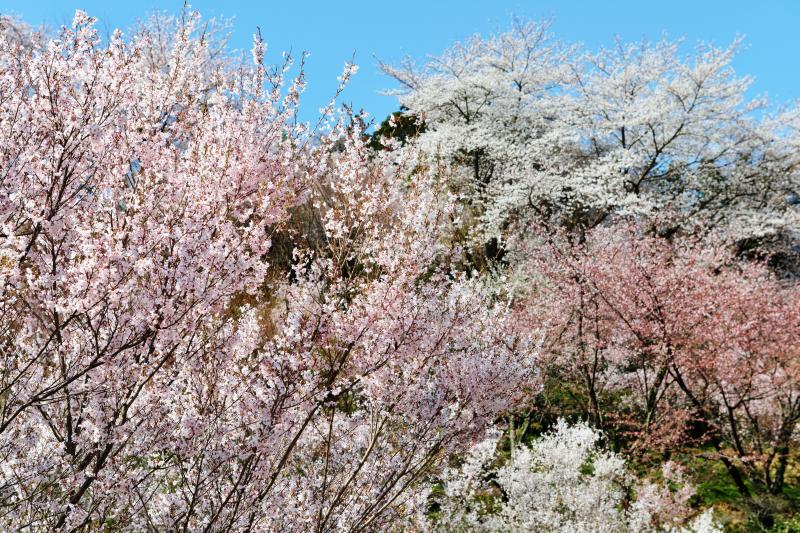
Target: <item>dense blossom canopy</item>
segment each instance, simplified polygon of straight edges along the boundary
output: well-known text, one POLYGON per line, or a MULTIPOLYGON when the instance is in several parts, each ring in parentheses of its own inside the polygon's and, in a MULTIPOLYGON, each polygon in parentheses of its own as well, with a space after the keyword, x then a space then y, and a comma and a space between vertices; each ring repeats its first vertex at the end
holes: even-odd
POLYGON ((485 205, 483 224, 490 233, 502 232, 512 220, 559 216, 579 225, 595 226, 612 214, 648 216, 668 210, 676 216, 672 222, 704 234, 723 227, 741 237, 796 231, 798 218, 795 199, 799 187, 796 110, 755 120, 754 110, 765 112, 765 101, 745 98, 751 79, 737 77, 730 64, 739 42, 724 50, 703 45, 692 58, 681 55, 679 42, 625 44, 593 53, 558 43, 549 32, 549 25, 517 21, 511 31, 484 39, 478 36, 445 52, 420 69, 410 62, 395 68, 384 64, 384 70, 402 84, 396 92, 407 113, 426 123, 418 142, 430 151, 463 161, 461 189, 485 205))
POLYGON ((103 43, 91 17, 81 12, 55 36, 0 16, 0 528, 6 530, 360 531, 409 530, 594 531, 719 531, 722 514, 699 488, 701 460, 730 478, 740 508, 765 528, 794 509, 789 490, 796 481, 800 395, 800 247, 798 243, 798 111, 769 115, 764 102, 745 99, 748 82, 729 67, 736 48, 705 47, 686 59, 678 43, 624 44, 594 54, 555 42, 546 25, 517 21, 510 32, 457 45, 419 70, 410 64, 383 68, 402 84, 400 109, 370 139, 365 119, 335 101, 358 68, 347 62, 334 99, 311 125, 295 120, 305 83, 302 64, 265 65, 265 43, 258 33, 248 59, 228 55, 225 23, 204 22, 186 6, 181 16, 155 15, 126 36, 117 30, 103 43))
POLYGON ((616 454, 599 448, 601 433, 584 424, 570 426, 560 418, 553 431, 544 435, 529 447, 521 446, 512 450, 509 461, 498 468, 492 467, 497 438, 490 438, 477 444, 468 451, 465 462, 460 469, 446 472, 444 479, 444 497, 433 523, 434 529, 444 531, 556 531, 560 532, 587 531, 627 532, 664 531, 691 533, 715 533, 720 531, 709 511, 695 517, 685 529, 679 525, 691 511, 687 504, 694 488, 687 484, 679 467, 671 463, 665 463, 662 473, 664 485, 645 481, 637 484, 625 467, 625 459, 616 454), (503 495, 503 502, 497 509, 484 497, 494 489, 485 481, 491 478, 503 495))
POLYGON ((176 25, 166 53, 154 57, 153 47, 164 43, 145 29, 126 41, 118 32, 102 47, 92 19, 79 11, 72 25, 40 49, 6 37, 0 44, 0 166, 2 170, 0 276, 3 364, 0 374, 0 521, 7 529, 68 530, 116 523, 129 529, 286 530, 364 529, 402 515, 403 495, 428 467, 480 434, 484 424, 536 391, 534 347, 480 283, 449 272, 441 243, 443 226, 456 207, 427 170, 411 171, 403 161, 370 160, 358 129, 342 121, 315 138, 292 120, 303 77, 282 89, 282 78, 289 65, 270 74, 262 63, 264 44, 256 38, 253 67, 235 70, 216 60, 193 12, 176 25), (274 238, 296 242, 286 262, 270 247, 274 238), (308 213, 309 234, 296 236, 297 221, 308 213))

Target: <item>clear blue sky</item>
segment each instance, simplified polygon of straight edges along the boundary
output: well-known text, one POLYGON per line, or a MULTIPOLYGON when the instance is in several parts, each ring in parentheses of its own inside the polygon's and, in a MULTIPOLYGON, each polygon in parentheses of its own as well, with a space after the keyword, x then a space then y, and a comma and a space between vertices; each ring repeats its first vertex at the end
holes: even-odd
MULTIPOLYGON (((736 72, 756 76, 752 94, 766 94, 777 104, 800 98, 800 0, 663 0, 659 1, 539 0, 482 0, 444 1, 428 0, 380 1, 266 1, 227 0, 223 2, 196 0, 191 4, 206 17, 223 15, 234 19, 233 47, 249 50, 255 28, 260 25, 274 62, 282 50, 307 50, 312 54, 307 63, 309 85, 302 114, 308 121, 333 94, 344 62, 354 53, 361 68, 343 97, 380 120, 397 107, 395 99, 378 94, 393 84, 378 71, 373 57, 392 63, 408 55, 419 58, 440 52, 454 42, 475 33, 487 33, 508 28, 512 15, 534 19, 553 18, 555 35, 564 41, 581 42, 590 48, 612 44, 615 34, 626 40, 659 39, 664 32, 670 37, 685 36, 690 44, 702 40, 725 46, 739 34, 746 35, 745 47, 735 61, 736 72)), ((33 25, 59 26, 70 20, 77 7, 100 19, 101 28, 126 28, 151 10, 180 11, 182 1, 123 0, 0 0, 0 13, 16 13, 33 25)))

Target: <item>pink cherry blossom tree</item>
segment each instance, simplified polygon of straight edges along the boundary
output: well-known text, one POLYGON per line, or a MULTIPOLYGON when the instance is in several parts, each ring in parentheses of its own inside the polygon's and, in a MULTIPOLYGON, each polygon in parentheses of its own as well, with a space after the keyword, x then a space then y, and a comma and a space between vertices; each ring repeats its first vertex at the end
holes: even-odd
POLYGON ((581 244, 555 237, 532 256, 540 281, 532 297, 534 316, 550 318, 551 325, 545 345, 547 358, 559 379, 576 385, 585 401, 583 409, 595 425, 619 432, 623 440, 632 438, 633 450, 673 449, 694 439, 711 444, 715 451, 707 458, 722 461, 743 495, 750 499, 754 490, 782 493, 790 449, 796 446, 796 430, 800 409, 800 377, 797 366, 797 350, 800 345, 800 311, 797 286, 775 278, 762 265, 734 263, 725 253, 703 250, 639 233, 635 228, 597 229, 581 244))
MULTIPOLYGON (((187 11, 161 61, 148 55, 159 36, 144 28, 127 40, 117 31, 103 47, 89 15, 77 12, 73 24, 40 49, 0 39, 0 343, 0 522, 5 529, 76 530, 83 528, 318 531, 373 528, 402 519, 425 471, 481 436, 486 424, 537 390, 534 345, 501 298, 485 284, 453 271, 443 228, 459 214, 433 169, 390 153, 374 158, 365 147, 361 130, 343 119, 323 118, 316 133, 292 120, 303 86, 302 72, 286 86, 290 62, 274 70, 264 66, 264 42, 255 38, 253 67, 232 70, 214 54, 193 13, 187 11), (291 246, 289 265, 271 266, 273 238, 291 246)), ((355 70, 348 65, 343 84, 355 70)))

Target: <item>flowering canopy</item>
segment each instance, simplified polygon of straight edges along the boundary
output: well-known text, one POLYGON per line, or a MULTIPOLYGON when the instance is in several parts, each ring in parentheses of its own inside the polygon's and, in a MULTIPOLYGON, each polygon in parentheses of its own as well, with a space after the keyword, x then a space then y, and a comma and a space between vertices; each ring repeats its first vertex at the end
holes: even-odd
POLYGON ((166 53, 153 60, 154 35, 145 28, 126 42, 118 31, 103 47, 90 17, 78 11, 72 25, 40 49, 7 39, 0 41, 0 264, 3 364, 0 374, 0 522, 8 529, 67 530, 113 524, 132 529, 242 530, 246 529, 321 530, 371 527, 403 514, 403 502, 424 470, 480 434, 484 423, 536 390, 532 347, 508 319, 505 306, 489 304, 481 284, 450 273, 441 253, 441 226, 455 207, 427 171, 416 171, 401 162, 369 158, 360 132, 342 121, 315 138, 292 118, 303 85, 302 74, 284 90, 283 79, 290 64, 271 72, 263 64, 264 44, 256 38, 253 67, 228 70, 224 61, 208 61, 212 45, 197 27, 198 17, 188 11, 166 53), (293 242, 288 265, 270 266, 273 238, 293 242), (292 232, 304 212, 314 230, 304 237, 292 232))

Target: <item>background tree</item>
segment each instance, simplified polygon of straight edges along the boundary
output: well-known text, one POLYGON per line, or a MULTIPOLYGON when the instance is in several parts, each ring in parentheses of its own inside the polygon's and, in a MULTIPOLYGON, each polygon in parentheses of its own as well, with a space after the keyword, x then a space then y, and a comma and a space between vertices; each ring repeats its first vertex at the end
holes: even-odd
POLYGON ((798 189, 797 163, 792 148, 792 111, 775 118, 755 119, 755 112, 766 109, 764 99, 748 100, 745 95, 751 79, 737 77, 730 65, 739 41, 727 48, 699 47, 695 55, 682 55, 679 42, 618 44, 595 54, 554 42, 546 24, 515 22, 512 30, 484 39, 477 36, 431 60, 423 70, 408 62, 398 67, 383 66, 384 71, 400 83, 399 100, 409 114, 424 118, 428 129, 419 138, 419 145, 456 163, 463 178, 453 181, 467 203, 478 203, 484 239, 513 234, 516 221, 545 220, 576 230, 593 227, 611 216, 660 216, 664 231, 682 231, 719 240, 724 234, 737 239, 781 233, 796 224, 797 212, 791 199, 798 189), (667 223, 664 212, 673 215, 667 223))

